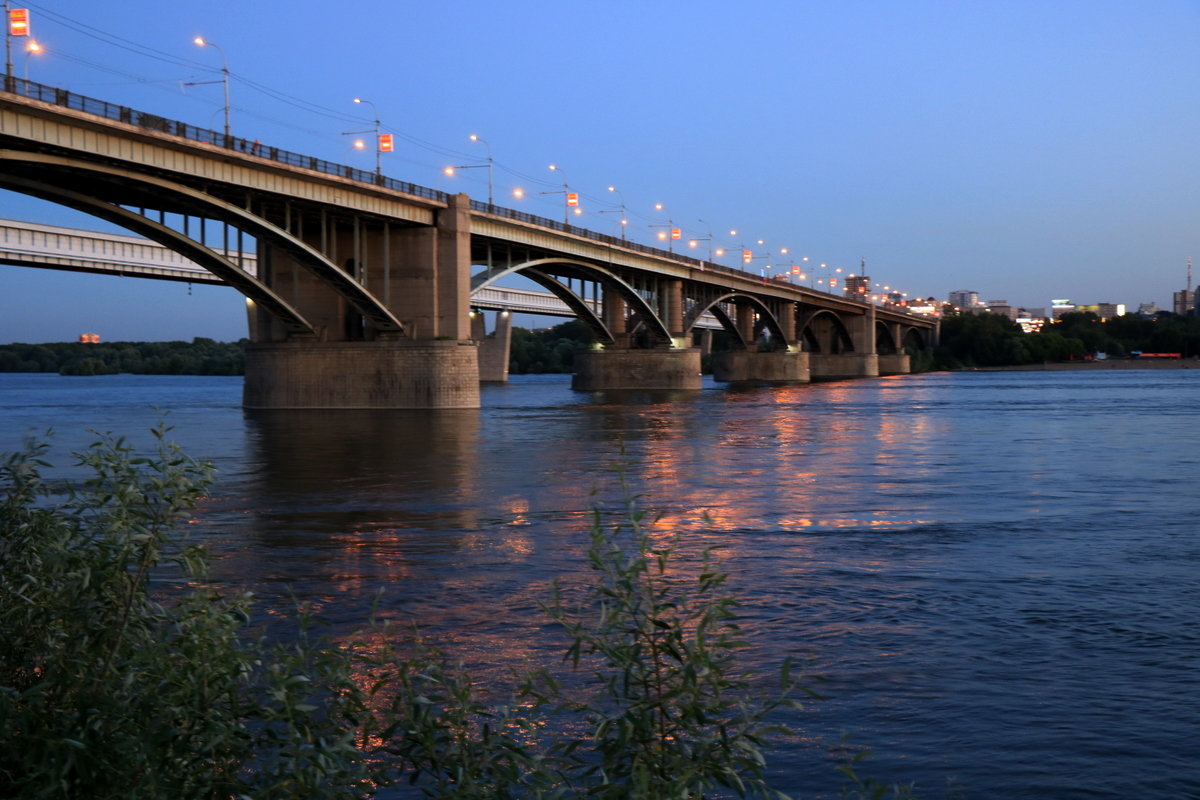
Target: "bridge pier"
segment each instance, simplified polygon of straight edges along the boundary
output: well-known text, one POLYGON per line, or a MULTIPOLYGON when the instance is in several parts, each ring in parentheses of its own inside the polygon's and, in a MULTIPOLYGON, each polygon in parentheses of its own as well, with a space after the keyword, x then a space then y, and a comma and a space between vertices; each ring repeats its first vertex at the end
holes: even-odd
POLYGON ((780 351, 772 352, 758 352, 743 350, 736 350, 711 354, 714 380, 725 382, 759 381, 772 382, 789 382, 804 383, 810 380, 809 353, 780 351))
POLYGON ((243 399, 243 407, 259 409, 426 409, 479 408, 479 377, 477 348, 470 342, 377 339, 373 341, 335 342, 296 340, 287 342, 253 343, 247 347, 243 399))
POLYGON ((481 382, 502 383, 508 381, 511 343, 512 315, 507 311, 496 312, 495 328, 491 336, 486 335, 486 320, 483 312, 472 312, 472 338, 478 345, 479 378, 481 382))
POLYGON ((853 353, 829 354, 811 353, 810 358, 810 376, 813 380, 828 379, 878 377, 880 373, 879 368, 879 356, 874 353, 853 353))
POLYGON ((896 353, 898 354, 878 355, 878 375, 884 375, 911 374, 910 356, 905 353, 896 353))
POLYGON ((635 349, 615 348, 603 350, 586 350, 575 355, 575 372, 572 379, 572 389, 585 391, 640 389, 701 389, 700 349, 696 348, 682 349, 635 349))

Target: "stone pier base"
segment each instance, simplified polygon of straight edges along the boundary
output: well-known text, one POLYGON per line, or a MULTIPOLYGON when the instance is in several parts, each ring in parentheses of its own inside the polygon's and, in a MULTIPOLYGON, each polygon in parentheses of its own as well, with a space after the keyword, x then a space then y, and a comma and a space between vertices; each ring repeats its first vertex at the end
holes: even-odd
POLYGON ((910 374, 911 370, 910 359, 910 355, 901 353, 903 354, 881 355, 878 356, 878 371, 880 375, 910 374))
POLYGON ((480 406, 478 359, 476 347, 472 342, 442 341, 421 342, 382 340, 367 342, 324 342, 302 341, 251 344, 247 347, 243 407, 255 409, 350 409, 355 408, 402 409, 476 408, 480 406))
POLYGON ((584 391, 639 389, 701 389, 700 350, 694 348, 685 350, 639 350, 623 349, 583 351, 575 355, 575 372, 571 388, 584 391))
POLYGON ((508 381, 511 344, 512 316, 508 311, 497 312, 495 330, 491 336, 486 336, 483 312, 476 312, 472 319, 472 338, 478 343, 479 373, 480 381, 486 383, 500 383, 508 381))
POLYGON ((879 377, 879 356, 875 354, 824 354, 812 353, 810 357, 810 376, 812 380, 827 379, 879 377))
POLYGON ((762 382, 808 382, 810 378, 809 354, 802 352, 754 352, 742 350, 716 353, 712 355, 713 376, 715 380, 725 382, 757 381, 762 382))

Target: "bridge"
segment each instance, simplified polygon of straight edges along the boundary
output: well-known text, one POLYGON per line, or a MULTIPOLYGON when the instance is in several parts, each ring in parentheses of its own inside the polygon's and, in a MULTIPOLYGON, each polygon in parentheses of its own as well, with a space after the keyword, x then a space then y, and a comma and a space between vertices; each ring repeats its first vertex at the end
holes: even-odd
POLYGON ((263 145, 27 81, 13 80, 0 96, 0 187, 86 212, 160 245, 247 296, 250 322, 244 400, 246 407, 428 408, 477 406, 481 362, 498 337, 483 337, 480 297, 505 277, 518 273, 546 290, 593 331, 596 347, 579 354, 573 384, 577 389, 700 388, 700 351, 694 341, 706 314, 726 331, 732 349, 712 356, 717 380, 799 381, 908 372, 907 349, 929 347, 936 337, 937 320, 781 282, 535 216, 263 145))
MULTIPOLYGON (((223 281, 211 272, 167 247, 143 238, 21 221, 0 219, 0 264, 201 284, 224 285, 223 281)), ((577 317, 571 307, 550 292, 504 286, 488 285, 471 291, 472 309, 567 318, 577 317)), ((257 258, 255 254, 242 252, 242 268, 257 276, 257 258)), ((704 329, 720 328, 717 319, 707 312, 698 320, 697 327, 704 329)), ((593 312, 599 313, 599 306, 593 302, 593 312)), ((226 257, 238 257, 237 253, 229 252, 226 257)))

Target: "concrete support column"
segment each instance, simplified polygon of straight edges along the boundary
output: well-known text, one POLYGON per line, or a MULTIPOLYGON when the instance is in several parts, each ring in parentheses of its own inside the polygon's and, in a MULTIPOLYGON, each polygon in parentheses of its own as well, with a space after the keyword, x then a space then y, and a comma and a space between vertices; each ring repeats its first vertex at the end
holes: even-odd
POLYGON ((610 286, 605 286, 603 291, 602 306, 602 320, 605 326, 613 336, 615 340, 614 347, 629 347, 629 337, 626 331, 626 305, 624 299, 610 286))
POLYGON ((735 306, 736 316, 736 323, 737 329, 748 350, 755 350, 755 338, 754 334, 755 312, 754 308, 748 304, 738 304, 735 306))
POLYGON ((572 388, 584 391, 613 390, 650 390, 683 389, 692 390, 701 388, 700 352, 697 348, 685 349, 616 349, 584 351, 576 354, 575 364, 576 370, 572 380, 572 388))
POLYGON ((910 356, 905 353, 900 353, 891 355, 878 355, 878 375, 884 375, 910 374, 911 370, 910 356))
POLYGON ((676 340, 683 337, 683 284, 681 280, 673 279, 660 282, 660 293, 661 303, 660 312, 670 334, 676 340))
POLYGON ((709 355, 712 351, 713 337, 713 333, 712 329, 707 328, 701 329, 700 336, 700 347, 701 355, 709 355))
POLYGON ((470 269, 471 255, 470 200, 464 192, 449 197, 448 208, 438 213, 436 269, 437 306, 434 338, 465 341, 470 339, 469 305, 470 301, 470 269))
MULTIPOLYGON (((264 281, 313 325, 316 338, 321 341, 340 340, 344 338, 347 304, 343 298, 309 270, 305 268, 286 251, 264 240, 260 242, 258 256, 260 273, 266 271, 264 281)), ((285 341, 288 337, 279 324, 263 310, 255 313, 256 322, 251 326, 251 341, 258 342, 285 341)), ((305 237, 306 243, 319 248, 321 237, 305 237)))
POLYGON ((851 338, 855 354, 862 355, 873 354, 877 353, 875 328, 876 318, 876 307, 872 304, 867 307, 866 312, 855 320, 855 324, 850 327, 851 338))
POLYGON ((739 382, 750 381, 759 382, 804 383, 810 380, 809 353, 780 350, 771 352, 760 352, 745 350, 737 350, 712 354, 713 378, 721 382, 739 382))
POLYGON ((794 346, 798 344, 797 339, 796 312, 795 304, 787 301, 781 301, 780 305, 779 320, 787 345, 794 346))
POLYGON ((873 353, 869 354, 848 353, 838 354, 814 354, 809 354, 810 376, 812 380, 875 377, 879 376, 879 356, 873 353))
POLYGON ((479 367, 479 378, 481 382, 508 382, 511 343, 512 315, 507 311, 497 312, 494 333, 490 336, 484 335, 484 314, 478 311, 474 316, 477 332, 472 335, 478 345, 479 367))
POLYGON ((474 343, 450 341, 415 342, 391 339, 365 342, 333 342, 299 341, 253 344, 247 348, 243 398, 245 408, 264 409, 415 409, 476 408, 480 407, 478 357, 474 343))

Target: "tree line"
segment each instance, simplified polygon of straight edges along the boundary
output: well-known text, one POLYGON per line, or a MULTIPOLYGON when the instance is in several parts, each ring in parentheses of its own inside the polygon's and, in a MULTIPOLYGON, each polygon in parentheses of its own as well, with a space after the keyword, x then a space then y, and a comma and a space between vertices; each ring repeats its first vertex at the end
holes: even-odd
POLYGON ((122 373, 142 374, 244 375, 246 339, 231 343, 224 343, 198 336, 191 341, 145 342, 10 344, 0 346, 0 372, 50 372, 65 375, 102 375, 122 373))
POLYGON ((1092 312, 1068 312, 1036 333, 1025 333, 1017 323, 1003 315, 961 313, 949 314, 942 320, 939 345, 932 354, 930 368, 949 369, 968 367, 1006 366, 1085 359, 1102 352, 1109 358, 1128 357, 1135 352, 1178 353, 1184 358, 1200 357, 1200 318, 1161 312, 1155 318, 1129 314, 1104 320, 1092 312))
MULTIPOLYGON (((994 314, 950 313, 942 321, 940 343, 932 352, 911 353, 913 371, 970 367, 1005 366, 1084 359, 1099 351, 1113 358, 1125 357, 1136 351, 1180 353, 1185 358, 1200 356, 1200 318, 1161 313, 1155 318, 1129 314, 1103 321, 1093 312, 1070 312, 1037 333, 1026 333, 1008 317, 994 314)), ((66 375, 149 374, 244 375, 246 339, 228 344, 199 336, 191 341, 17 344, 0 345, 0 372, 52 372, 66 375)), ((512 328, 509 370, 511 374, 573 373, 575 354, 592 342, 591 330, 580 320, 571 320, 547 329, 512 328)))

